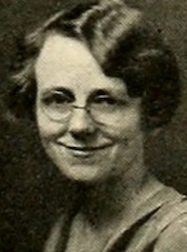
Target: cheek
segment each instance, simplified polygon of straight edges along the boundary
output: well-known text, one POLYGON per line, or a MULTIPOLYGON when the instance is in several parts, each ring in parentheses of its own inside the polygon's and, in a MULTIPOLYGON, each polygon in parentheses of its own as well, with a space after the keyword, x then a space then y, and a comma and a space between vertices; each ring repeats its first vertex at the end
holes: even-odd
POLYGON ((41 140, 43 141, 47 140, 48 141, 55 139, 59 134, 61 134, 65 133, 67 129, 66 128, 63 124, 59 123, 57 123, 53 122, 46 117, 39 108, 38 110, 37 108, 36 113, 36 120, 39 133, 41 140))
POLYGON ((111 158, 114 162, 115 168, 116 166, 118 167, 114 169, 117 170, 124 172, 122 171, 127 171, 127 170, 132 168, 130 167, 140 159, 138 158, 142 158, 143 154, 143 134, 139 130, 135 130, 129 129, 131 130, 126 131, 118 142, 117 141, 114 150, 113 148, 113 153, 111 153, 111 158))
POLYGON ((142 134, 141 127, 141 123, 140 114, 138 113, 129 113, 129 114, 125 116, 119 121, 113 125, 112 126, 112 127, 105 128, 103 134, 104 134, 108 137, 111 138, 117 143, 126 145, 129 141, 136 139, 136 137, 137 137, 142 134))
POLYGON ((115 159, 118 162, 120 159, 121 164, 125 164, 130 163, 134 160, 135 157, 142 154, 143 148, 143 137, 144 139, 143 133, 140 126, 141 125, 140 114, 141 113, 134 113, 134 110, 133 113, 130 113, 122 119, 124 120, 120 122, 121 123, 115 125, 115 127, 109 129, 107 133, 108 136, 112 137, 115 143, 115 145, 111 154, 111 158, 115 159))

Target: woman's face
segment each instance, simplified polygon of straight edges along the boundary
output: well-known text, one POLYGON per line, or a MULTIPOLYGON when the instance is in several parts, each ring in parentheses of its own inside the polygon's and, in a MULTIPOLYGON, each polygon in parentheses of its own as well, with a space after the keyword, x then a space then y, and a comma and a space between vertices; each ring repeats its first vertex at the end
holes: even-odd
POLYGON ((133 99, 128 96, 126 86, 124 82, 116 78, 107 77, 102 71, 98 63, 83 43, 63 36, 59 34, 52 34, 47 37, 43 47, 36 63, 35 69, 37 84, 36 113, 36 118, 39 132, 44 149, 52 161, 59 169, 63 175, 72 180, 90 183, 104 180, 112 176, 121 175, 125 173, 140 162, 143 146, 143 135, 140 129, 140 99, 133 99))

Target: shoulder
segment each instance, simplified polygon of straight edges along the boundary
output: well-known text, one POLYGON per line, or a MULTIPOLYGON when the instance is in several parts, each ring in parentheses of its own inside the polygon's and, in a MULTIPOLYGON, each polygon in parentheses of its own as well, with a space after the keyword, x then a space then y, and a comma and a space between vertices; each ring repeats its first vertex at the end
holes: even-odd
MULTIPOLYGON (((153 213, 139 229, 136 235, 136 242, 133 243, 137 245, 135 247, 140 249, 136 251, 169 252, 187 252, 187 200, 185 196, 180 194, 172 188, 163 187, 163 189, 153 197, 152 201, 154 201, 155 206, 158 206, 153 213), (159 207, 158 203, 159 201, 159 207)), ((150 198, 147 202, 150 203, 150 198)))
POLYGON ((136 236, 135 248, 140 250, 133 250, 135 251, 167 252, 187 252, 187 199, 182 196, 183 195, 178 195, 175 199, 167 202, 160 207, 140 228, 136 236))
POLYGON ((186 212, 178 216, 169 224, 164 228, 157 238, 154 248, 154 252, 186 252, 187 250, 187 210, 186 208, 186 212))

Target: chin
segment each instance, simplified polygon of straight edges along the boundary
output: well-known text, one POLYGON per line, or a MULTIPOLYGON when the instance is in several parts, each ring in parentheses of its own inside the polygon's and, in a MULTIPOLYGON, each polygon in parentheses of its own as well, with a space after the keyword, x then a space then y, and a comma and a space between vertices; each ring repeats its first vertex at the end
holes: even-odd
POLYGON ((64 176, 70 180, 77 182, 83 182, 81 183, 91 184, 99 182, 104 181, 106 180, 108 176, 105 171, 105 173, 104 174, 102 167, 100 167, 96 165, 74 165, 70 166, 67 165, 63 166, 58 167, 58 168, 62 174, 64 176))

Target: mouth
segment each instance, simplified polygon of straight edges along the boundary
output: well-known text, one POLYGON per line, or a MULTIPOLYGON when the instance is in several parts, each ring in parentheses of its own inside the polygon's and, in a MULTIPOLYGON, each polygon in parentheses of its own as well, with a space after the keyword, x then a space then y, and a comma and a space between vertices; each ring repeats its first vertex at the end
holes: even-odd
POLYGON ((65 146, 68 148, 72 150, 83 151, 94 151, 103 149, 109 147, 109 145, 106 145, 102 146, 90 147, 86 147, 72 146, 65 146))
POLYGON ((59 145, 63 146, 69 150, 71 150, 74 155, 77 156, 89 156, 95 152, 101 150, 108 148, 112 146, 112 144, 107 144, 99 146, 81 146, 67 145, 60 142, 60 143, 58 142, 59 145))

